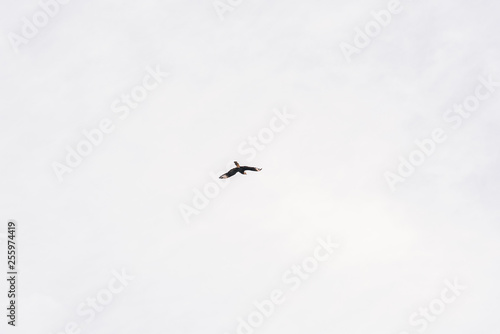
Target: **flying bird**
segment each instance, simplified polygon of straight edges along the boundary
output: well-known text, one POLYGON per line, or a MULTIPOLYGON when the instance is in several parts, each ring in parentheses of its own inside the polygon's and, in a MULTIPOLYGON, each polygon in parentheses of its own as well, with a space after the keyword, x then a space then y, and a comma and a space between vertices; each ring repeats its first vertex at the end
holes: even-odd
POLYGON ((262 168, 251 167, 245 166, 240 166, 238 162, 236 161, 234 161, 234 162, 236 166, 237 167, 233 168, 226 173, 220 176, 219 178, 222 179, 226 179, 234 175, 239 172, 239 173, 244 174, 246 175, 246 171, 248 170, 251 171, 255 171, 257 172, 262 170, 262 168))

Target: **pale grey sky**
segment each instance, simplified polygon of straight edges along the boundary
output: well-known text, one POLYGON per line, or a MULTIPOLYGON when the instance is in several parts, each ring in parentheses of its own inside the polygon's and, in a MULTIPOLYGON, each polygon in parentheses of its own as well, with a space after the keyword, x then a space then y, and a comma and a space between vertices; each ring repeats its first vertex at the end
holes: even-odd
MULTIPOLYGON (((285 301, 252 333, 447 334, 494 332, 499 325, 499 269, 499 143, 500 77, 499 4, 495 1, 403 0, 387 25, 348 61, 340 48, 341 42, 355 46, 356 29, 365 29, 380 11, 386 11, 391 1, 228 1, 70 1, 66 4, 3 1, 0 6, 0 64, 1 119, 0 233, 5 233, 8 219, 18 220, 19 270, 18 327, 11 329, 2 310, 0 333, 61 333, 74 322, 83 333, 135 333, 238 334, 239 318, 246 319, 275 289, 285 292, 285 301), (407 160, 418 148, 414 141, 431 138, 434 130, 441 128, 447 138, 392 191, 384 175, 397 172, 401 157, 407 160), (293 265, 302 265, 328 235, 340 246, 293 291, 285 278, 293 265), (456 129, 443 115, 458 117, 453 105, 473 100, 479 86, 483 97, 478 107, 456 129), (264 169, 222 181, 215 179, 234 161, 264 169), (88 300, 118 289, 121 270, 134 277, 113 293, 110 303, 92 310, 88 300), (67 165, 68 150, 79 149, 92 151, 73 167, 67 165), (446 310, 425 320, 420 309, 443 304, 446 310), (43 18, 42 6, 52 13, 36 33, 25 26, 43 18), (451 303, 443 303, 452 293, 448 285, 457 280, 464 288, 451 303), (91 131, 99 144, 86 147, 84 131, 91 131), (65 169, 60 183, 53 163, 65 169), (131 94, 145 99, 125 102, 131 94)), ((7 305, 5 280, 0 281, 1 304, 7 305)), ((0 239, 1 257, 5 263, 5 241, 0 239)))

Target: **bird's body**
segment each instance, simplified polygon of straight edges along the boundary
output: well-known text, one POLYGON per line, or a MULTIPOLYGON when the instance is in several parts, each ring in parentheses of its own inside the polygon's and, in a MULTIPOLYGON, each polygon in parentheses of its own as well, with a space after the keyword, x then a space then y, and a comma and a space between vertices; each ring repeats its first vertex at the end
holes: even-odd
POLYGON ((234 161, 234 162, 236 166, 237 167, 233 168, 226 173, 220 176, 219 178, 221 179, 225 179, 230 177, 234 175, 239 172, 239 173, 244 174, 246 175, 246 171, 248 170, 253 171, 259 171, 263 168, 250 167, 246 166, 240 166, 238 162, 236 161, 234 161))

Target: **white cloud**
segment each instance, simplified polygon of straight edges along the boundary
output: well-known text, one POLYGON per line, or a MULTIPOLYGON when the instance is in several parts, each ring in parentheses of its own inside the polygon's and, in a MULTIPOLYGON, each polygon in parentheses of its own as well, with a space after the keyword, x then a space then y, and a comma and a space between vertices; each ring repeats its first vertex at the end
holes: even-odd
MULTIPOLYGON (((266 297, 289 266, 308 255, 317 237, 330 234, 343 246, 333 260, 321 266, 312 278, 255 333, 396 333, 408 327, 408 316, 440 294, 443 280, 459 277, 469 288, 426 332, 465 333, 487 331, 495 324, 498 247, 498 96, 491 97, 393 195, 382 175, 397 164, 397 155, 414 150, 414 138, 423 138, 442 123, 442 114, 455 103, 460 103, 477 86, 477 77, 500 71, 500 38, 497 33, 499 4, 489 1, 412 1, 351 63, 347 63, 337 45, 352 38, 354 28, 370 20, 370 13, 387 7, 387 1, 349 3, 338 1, 246 1, 220 21, 210 1, 91 1, 66 4, 40 33, 15 54, 6 39, 0 41, 1 141, 2 159, 0 184, 3 221, 12 218, 19 222, 20 276, 20 305, 48 300, 53 309, 71 310, 66 317, 40 316, 36 307, 20 307, 20 325, 36 320, 37 328, 54 330, 71 319, 74 307, 108 277, 110 268, 130 268, 136 279, 86 331, 90 333, 221 333, 234 330, 236 317, 250 313, 252 302, 266 297), (61 157, 66 145, 80 141, 82 132, 110 115, 110 103, 142 80, 146 66, 165 63, 171 76, 60 185, 54 175, 50 164, 61 157), (191 199, 192 189, 208 183, 210 174, 234 160, 264 168, 260 173, 236 176, 189 227, 178 213, 178 204, 191 199), (286 106, 297 118, 251 161, 238 160, 237 145, 269 124, 271 110, 286 106)), ((38 5, 12 4, 0 3, 0 30, 5 36, 18 28, 23 16, 31 15, 38 5)), ((33 324, 17 328, 19 333, 32 332, 33 324)))

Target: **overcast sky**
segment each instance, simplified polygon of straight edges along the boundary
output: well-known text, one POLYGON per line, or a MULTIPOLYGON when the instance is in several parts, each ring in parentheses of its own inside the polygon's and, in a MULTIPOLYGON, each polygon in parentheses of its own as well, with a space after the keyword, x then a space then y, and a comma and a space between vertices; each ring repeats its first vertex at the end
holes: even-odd
POLYGON ((16 219, 19 268, 16 329, 6 325, 7 283, 0 280, 0 333, 114 333, 231 334, 322 333, 371 334, 430 333, 449 334, 494 332, 499 326, 499 233, 500 47, 499 2, 454 0, 349 1, 331 0, 266 0, 69 1, 65 3, 3 0, 0 4, 0 85, 1 98, 0 257, 6 263, 5 239, 8 219, 16 219), (249 325, 249 315, 259 318, 257 305, 279 291, 284 294, 258 326, 249 325), (263 169, 223 180, 216 179, 236 162, 263 169), (453 109, 464 102, 472 111, 453 109), (290 271, 293 266, 302 268, 302 274, 290 271))

